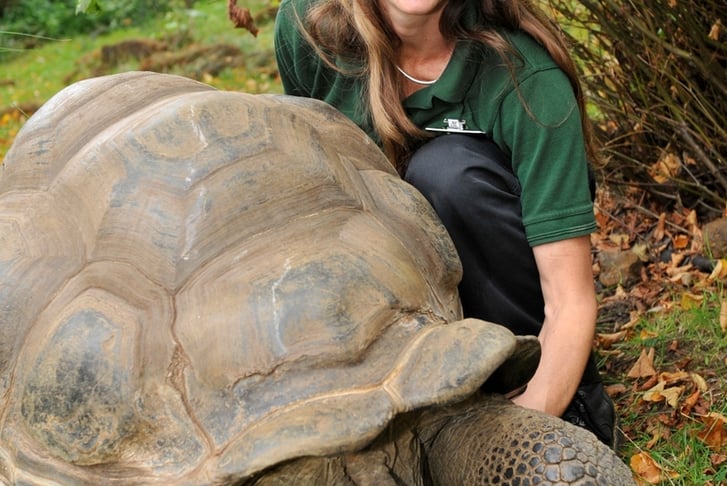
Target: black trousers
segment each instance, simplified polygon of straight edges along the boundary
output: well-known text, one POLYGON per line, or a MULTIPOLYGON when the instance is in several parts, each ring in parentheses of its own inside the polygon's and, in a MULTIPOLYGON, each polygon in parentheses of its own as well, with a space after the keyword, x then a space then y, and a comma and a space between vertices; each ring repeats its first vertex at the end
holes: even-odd
MULTIPOLYGON (((544 319, 544 304, 538 271, 532 249, 526 239, 522 218, 520 199, 521 189, 507 156, 492 142, 481 136, 451 134, 438 137, 424 144, 410 159, 405 178, 429 200, 450 234, 463 265, 463 277, 459 287, 464 315, 498 323, 521 335, 538 335, 544 319)), ((615 408, 605 390, 592 352, 575 396, 564 414, 563 419, 592 431, 599 439, 614 449, 618 447, 615 408)))
MULTIPOLYGON (((526 239, 522 218, 520 199, 521 189, 518 180, 512 172, 509 158, 491 141, 482 136, 449 134, 432 139, 415 152, 409 163, 404 179, 419 190, 430 202, 450 234, 463 265, 463 276, 459 289, 465 317, 473 317, 499 323, 519 335, 538 335, 544 319, 544 304, 538 271, 532 249, 526 239)), ((598 394, 603 395, 600 375, 592 354, 581 382, 581 390, 598 388, 598 394)))

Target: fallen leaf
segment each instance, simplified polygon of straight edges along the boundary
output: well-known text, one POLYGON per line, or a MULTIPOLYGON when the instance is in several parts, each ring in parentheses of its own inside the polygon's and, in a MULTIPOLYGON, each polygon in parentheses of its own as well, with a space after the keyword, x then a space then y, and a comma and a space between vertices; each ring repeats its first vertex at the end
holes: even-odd
POLYGON ((629 389, 623 384, 614 384, 606 386, 605 390, 608 396, 612 398, 624 393, 629 389))
POLYGON ((628 244, 630 239, 628 235, 623 233, 612 233, 608 237, 610 241, 617 245, 621 248, 624 249, 628 248, 628 244))
POLYGON ((645 340, 655 338, 659 336, 659 334, 653 331, 645 330, 645 329, 640 332, 640 340, 644 341, 645 340))
POLYGON ((716 261, 715 266, 707 279, 710 282, 715 280, 727 278, 727 259, 722 258, 716 261))
POLYGON ((727 300, 723 300, 721 303, 720 311, 719 316, 719 320, 720 326, 723 332, 723 333, 727 333, 727 300))
POLYGON ((712 465, 714 466, 718 466, 726 462, 727 462, 727 455, 725 454, 718 454, 714 453, 716 454, 710 454, 710 460, 712 465))
MULTIPOLYGON (((698 219, 697 215, 696 210, 692 209, 687 214, 685 218, 685 222, 686 222, 690 230, 694 230, 698 228, 698 219)), ((685 162, 690 162, 687 160, 685 160, 685 162)))
POLYGON ((630 460, 630 465, 633 472, 641 479, 645 481, 649 484, 657 484, 669 478, 675 479, 679 474, 666 470, 662 467, 646 452, 642 451, 632 456, 630 460))
POLYGON ((631 457, 630 464, 632 471, 649 484, 658 484, 662 479, 662 469, 648 453, 644 452, 639 452, 631 457))
POLYGON ((701 418, 704 425, 704 427, 696 436, 705 443, 709 448, 718 453, 721 453, 723 447, 727 446, 727 417, 721 414, 714 412, 712 412, 701 418))
POLYGON ((664 401, 673 408, 678 408, 679 398, 684 390, 683 386, 666 387, 666 383, 662 381, 657 383, 656 385, 644 393, 643 400, 649 402, 657 402, 664 401))
POLYGON ((650 434, 651 437, 644 447, 647 451, 648 450, 652 449, 659 441, 663 439, 668 441, 671 436, 671 429, 662 422, 658 421, 659 422, 651 422, 647 424, 647 428, 646 432, 650 434))
POLYGON ((692 356, 684 356, 684 357, 680 359, 674 363, 674 366, 678 369, 684 370, 688 367, 692 360, 692 356))
POLYGON ((650 168, 649 172, 652 178, 658 183, 662 184, 673 178, 680 173, 681 165, 681 161, 678 155, 671 153, 666 153, 650 168))
POLYGON ((699 306, 702 301, 703 301, 704 297, 700 295, 693 294, 689 292, 683 292, 680 301, 680 305, 683 310, 688 310, 693 309, 699 306))
POLYGON ((688 397, 684 400, 680 410, 681 413, 686 416, 690 415, 694 407, 700 399, 701 393, 699 390, 696 390, 688 397))
POLYGON ((701 393, 707 392, 708 388, 708 385, 705 379, 700 375, 694 372, 690 372, 690 377, 697 387, 697 388, 701 393))
POLYGON ((679 235, 674 236, 673 241, 675 250, 676 249, 684 249, 688 247, 689 243, 689 238, 688 236, 683 234, 679 234, 679 235))
POLYGON ((653 366, 654 348, 650 348, 648 352, 643 348, 640 356, 627 375, 627 377, 632 378, 648 377, 656 375, 656 371, 653 366))
POLYGON ((709 31, 708 36, 711 40, 715 41, 718 41, 720 36, 721 28, 721 24, 719 20, 713 24, 710 29, 710 33, 709 31))
POLYGON ((679 400, 684 390, 684 386, 676 386, 670 387, 664 389, 661 393, 664 397, 666 401, 672 408, 677 409, 679 405, 679 400))
POLYGON ((632 246, 631 251, 638 256, 639 259, 643 262, 647 262, 650 260, 649 251, 649 246, 645 243, 637 243, 632 246))
POLYGON ((627 334, 627 330, 622 330, 614 333, 600 334, 602 333, 597 334, 597 339, 598 347, 602 349, 609 349, 613 344, 617 342, 622 341, 627 334))
POLYGON ((594 214, 596 219, 597 225, 600 228, 605 228, 608 224, 610 219, 608 215, 600 211, 596 211, 594 214))
POLYGON ((688 372, 684 371, 678 371, 674 372, 665 372, 659 373, 659 381, 663 382, 667 385, 669 385, 680 382, 690 380, 691 376, 688 372))
POLYGON ((236 28, 242 28, 248 30, 253 36, 257 36, 258 28, 254 25, 254 21, 248 9, 237 6, 237 0, 228 0, 228 17, 232 22, 236 28))
POLYGON ((653 233, 653 236, 656 241, 659 242, 663 239, 665 234, 665 230, 666 214, 662 212, 659 217, 657 225, 653 233))
POLYGON ((658 382, 658 378, 656 375, 649 377, 646 381, 636 388, 636 391, 645 391, 650 389, 654 387, 658 382))

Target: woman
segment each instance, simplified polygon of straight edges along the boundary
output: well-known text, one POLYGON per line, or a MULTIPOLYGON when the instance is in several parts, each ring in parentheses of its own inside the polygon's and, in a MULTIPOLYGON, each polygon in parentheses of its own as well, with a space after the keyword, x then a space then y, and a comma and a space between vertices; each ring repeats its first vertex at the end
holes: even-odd
POLYGON ((343 112, 378 142, 402 175, 428 198, 449 231, 463 263, 464 272, 460 290, 465 315, 504 324, 517 334, 538 334, 542 350, 541 362, 524 391, 513 399, 514 403, 558 416, 591 430, 604 442, 613 446, 614 406, 605 393, 591 354, 596 318, 596 302, 592 276, 589 234, 595 229, 587 160, 593 156, 581 90, 572 61, 557 30, 526 0, 282 0, 276 26, 276 55, 283 84, 287 94, 322 99, 343 112))

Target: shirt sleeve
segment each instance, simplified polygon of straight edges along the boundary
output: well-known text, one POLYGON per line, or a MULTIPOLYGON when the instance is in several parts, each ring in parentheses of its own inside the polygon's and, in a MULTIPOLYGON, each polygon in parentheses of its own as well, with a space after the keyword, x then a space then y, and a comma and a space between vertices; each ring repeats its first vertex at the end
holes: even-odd
POLYGON ((581 123, 581 118, 574 92, 566 75, 558 67, 536 71, 520 81, 519 87, 508 94, 501 105, 502 134, 507 134, 505 142, 512 154, 513 170, 520 183, 523 222, 529 243, 533 246, 540 244, 589 234, 596 230, 596 226, 588 180, 588 163, 581 123))
POLYGON ((311 97, 313 93, 312 83, 313 79, 310 72, 311 66, 317 64, 315 60, 316 56, 314 51, 303 37, 300 31, 300 23, 304 17, 301 7, 296 5, 295 0, 283 0, 280 5, 275 23, 274 44, 277 66, 285 93, 294 96, 311 97))

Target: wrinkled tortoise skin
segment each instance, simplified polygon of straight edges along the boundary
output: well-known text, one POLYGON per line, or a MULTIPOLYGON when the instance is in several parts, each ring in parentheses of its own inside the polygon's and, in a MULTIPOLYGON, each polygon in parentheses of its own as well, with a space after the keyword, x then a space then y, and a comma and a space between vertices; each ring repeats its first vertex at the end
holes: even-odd
POLYGON ((478 388, 494 371, 521 367, 520 350, 537 346, 533 339, 518 339, 499 325, 462 318, 456 287, 462 270, 451 242, 425 199, 399 178, 373 143, 354 125, 323 103, 289 97, 222 92, 182 77, 136 72, 84 80, 65 89, 42 107, 18 134, 0 172, 0 484, 36 485, 159 484, 172 485, 281 483, 340 484, 487 484, 517 484, 550 484, 630 484, 629 472, 611 451, 594 443, 590 434, 553 418, 521 410, 498 396, 480 395, 478 388))

